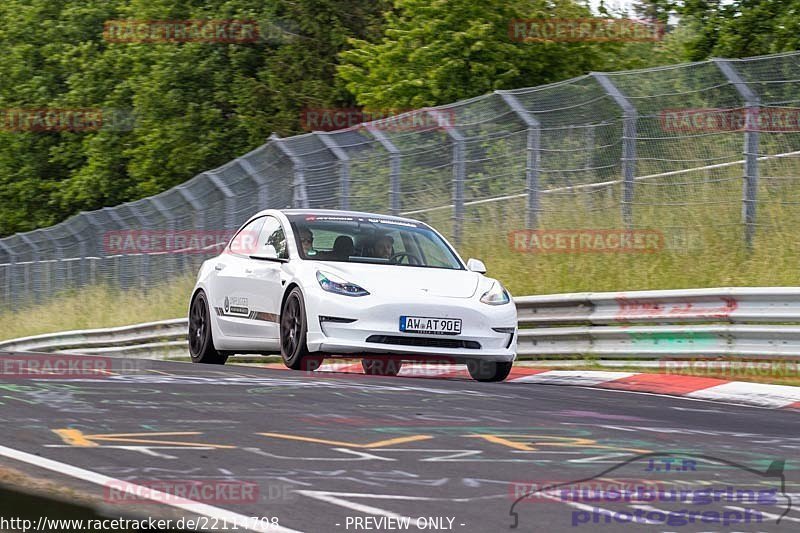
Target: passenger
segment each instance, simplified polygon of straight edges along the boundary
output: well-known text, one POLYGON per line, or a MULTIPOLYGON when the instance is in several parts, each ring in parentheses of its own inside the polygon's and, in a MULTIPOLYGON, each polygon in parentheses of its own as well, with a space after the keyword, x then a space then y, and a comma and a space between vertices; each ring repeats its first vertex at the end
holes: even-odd
POLYGON ((348 261, 350 257, 355 253, 353 239, 346 235, 340 235, 335 239, 332 252, 331 253, 331 260, 342 261, 348 261))
POLYGON ((310 229, 306 228, 301 228, 299 231, 300 240, 301 242, 302 252, 304 256, 313 255, 313 253, 309 253, 313 250, 313 233, 310 229))

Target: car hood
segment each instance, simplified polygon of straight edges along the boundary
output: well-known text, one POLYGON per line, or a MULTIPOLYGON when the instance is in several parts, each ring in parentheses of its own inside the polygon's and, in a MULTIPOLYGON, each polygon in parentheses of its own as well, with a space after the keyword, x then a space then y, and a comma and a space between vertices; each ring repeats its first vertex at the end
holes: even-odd
POLYGON ((456 298, 469 298, 475 295, 482 276, 473 271, 401 266, 377 265, 337 262, 324 262, 314 261, 315 270, 336 274, 348 281, 361 286, 372 294, 384 296, 400 296, 407 297, 414 294, 456 298))

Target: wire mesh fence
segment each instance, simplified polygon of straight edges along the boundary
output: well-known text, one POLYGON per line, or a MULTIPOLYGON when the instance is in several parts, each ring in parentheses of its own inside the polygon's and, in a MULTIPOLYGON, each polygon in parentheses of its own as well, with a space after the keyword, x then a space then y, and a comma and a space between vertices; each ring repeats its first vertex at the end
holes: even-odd
POLYGON ((0 300, 6 309, 43 301, 66 290, 104 283, 126 288, 146 288, 176 275, 195 271, 202 261, 217 253, 230 234, 249 216, 260 209, 294 207, 348 209, 406 215, 432 223, 458 245, 475 238, 501 238, 517 228, 657 229, 672 234, 694 230, 712 232, 750 248, 771 231, 791 232, 800 220, 800 173, 800 52, 744 59, 708 61, 634 71, 592 74, 545 86, 497 92, 445 106, 408 112, 406 121, 391 117, 336 131, 310 133, 282 139, 274 134, 267 143, 245 155, 156 196, 92 212, 84 212, 54 226, 0 239, 0 300))

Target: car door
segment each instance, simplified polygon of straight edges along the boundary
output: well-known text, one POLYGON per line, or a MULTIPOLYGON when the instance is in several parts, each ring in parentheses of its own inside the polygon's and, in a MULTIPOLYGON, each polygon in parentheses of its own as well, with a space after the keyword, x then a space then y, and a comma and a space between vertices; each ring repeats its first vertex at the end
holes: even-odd
POLYGON ((251 316, 246 328, 245 336, 262 338, 279 339, 279 321, 280 307, 283 289, 283 271, 285 262, 289 260, 286 234, 279 220, 272 216, 266 216, 258 238, 255 255, 263 259, 248 258, 248 265, 245 271, 245 286, 251 302, 251 316))
POLYGON ((217 317, 219 326, 223 334, 227 336, 245 336, 251 310, 252 297, 248 292, 247 277, 252 266, 249 256, 257 248, 258 238, 265 221, 266 217, 262 216, 247 223, 239 230, 223 253, 215 259, 213 288, 211 296, 213 311, 217 317))

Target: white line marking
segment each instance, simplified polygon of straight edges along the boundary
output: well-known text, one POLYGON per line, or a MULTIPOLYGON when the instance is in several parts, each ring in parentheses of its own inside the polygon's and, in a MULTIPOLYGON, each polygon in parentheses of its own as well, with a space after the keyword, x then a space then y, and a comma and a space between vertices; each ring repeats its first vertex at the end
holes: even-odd
POLYGON ((395 496, 385 495, 370 495, 346 493, 336 493, 321 491, 298 490, 297 493, 322 501, 358 512, 370 515, 375 515, 393 518, 400 520, 412 520, 411 518, 379 508, 354 502, 338 497, 339 496, 362 497, 377 497, 391 499, 402 499, 395 496))
POLYGON ((260 532, 268 532, 299 533, 294 530, 279 526, 272 526, 259 523, 254 523, 245 516, 224 509, 193 501, 184 502, 169 502, 175 497, 166 493, 137 485, 64 463, 44 458, 0 445, 0 455, 12 459, 102 486, 125 484, 132 489, 142 489, 140 497, 149 499, 157 503, 191 512, 199 515, 234 523, 243 529, 260 532))
MULTIPOLYGON (((776 520, 782 515, 778 514, 769 513, 764 511, 758 511, 765 517, 771 519, 776 520)), ((724 506, 728 509, 735 510, 742 512, 746 512, 748 509, 742 507, 734 506, 724 506)), ((787 516, 782 517, 782 521, 784 520, 794 522, 800 522, 800 519, 787 516)))

